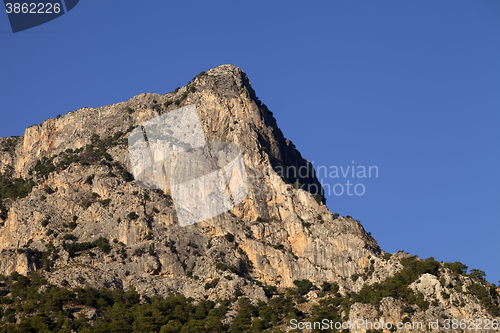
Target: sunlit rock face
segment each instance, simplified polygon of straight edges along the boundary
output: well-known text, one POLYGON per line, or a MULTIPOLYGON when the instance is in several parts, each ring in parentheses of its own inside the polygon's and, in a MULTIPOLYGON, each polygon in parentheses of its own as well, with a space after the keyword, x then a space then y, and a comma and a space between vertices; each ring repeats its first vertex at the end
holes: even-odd
MULTIPOLYGON (((361 274, 369 264, 369 256, 377 257, 381 252, 376 242, 359 223, 349 218, 334 218, 325 205, 321 186, 315 176, 311 165, 282 134, 270 110, 258 100, 245 73, 232 65, 222 65, 199 75, 188 85, 168 94, 140 94, 125 102, 96 108, 84 108, 30 127, 17 142, 14 151, 0 152, 3 171, 9 169, 13 177, 33 178, 37 184, 26 198, 5 201, 8 212, 0 231, 0 250, 4 249, 1 269, 3 274, 40 269, 54 284, 66 279, 71 285, 79 285, 77 274, 85 274, 85 281, 98 286, 108 281, 123 286, 134 284, 138 289, 153 293, 166 293, 170 290, 177 290, 194 297, 208 292, 214 295, 228 293, 227 289, 238 287, 254 297, 266 297, 255 281, 292 287, 294 280, 308 279, 314 282, 337 281, 356 273, 361 274), (128 141, 142 125, 150 131, 154 120, 178 109, 193 107, 199 122, 200 133, 208 150, 195 152, 200 160, 207 153, 212 164, 204 170, 202 163, 189 163, 181 153, 164 156, 164 141, 148 137, 155 160, 162 160, 165 173, 160 173, 163 186, 145 188, 142 181, 122 177, 124 171, 134 173, 128 141), (180 173, 194 178, 208 171, 231 170, 225 176, 229 197, 229 208, 191 225, 182 226, 167 176, 180 173), (100 237, 106 239, 112 247, 108 254, 94 248, 70 256, 63 247, 64 243, 92 242, 100 237), (15 251, 19 248, 45 251, 49 242, 60 252, 50 273, 45 271, 29 251, 15 251), (206 291, 203 287, 207 282, 228 274, 235 278, 206 291), (101 141, 115 137, 112 144, 106 144, 105 151, 110 157, 95 156, 101 141), (55 168, 44 175, 37 171, 48 160, 55 168), (61 167, 67 156, 84 156, 85 162, 78 160, 61 167), (215 266, 215 262, 222 262, 232 270, 222 271, 215 266), (74 268, 82 264, 90 266, 88 271, 74 268), (302 189, 293 188, 295 181, 303 185, 302 189), (239 162, 244 172, 237 170, 235 160, 239 162)), ((202 200, 213 194, 206 185, 181 193, 185 200, 202 200)))
MULTIPOLYGON (((359 292, 366 286, 384 282, 402 270, 405 252, 382 257, 383 252, 359 222, 332 214, 325 205, 322 188, 315 176, 312 166, 283 135, 270 111, 256 96, 245 73, 232 65, 223 65, 196 76, 188 85, 166 94, 139 94, 128 101, 94 109, 84 108, 27 128, 23 137, 0 139, 0 172, 10 178, 29 178, 36 183, 28 195, 17 199, 6 198, 0 202, 0 274, 9 275, 16 271, 23 275, 36 270, 53 284, 59 285, 122 288, 134 286, 140 294, 165 296, 173 291, 197 299, 215 300, 233 297, 236 290, 249 297, 255 305, 258 300, 268 301, 263 286, 277 286, 282 293, 297 280, 308 279, 318 287, 324 282, 337 282, 341 295, 359 292)), ((470 293, 456 291, 458 280, 464 291, 476 282, 465 276, 452 276, 451 271, 440 268, 441 280, 430 274, 423 274, 409 285, 410 290, 431 305, 424 311, 392 297, 382 297, 376 305, 359 302, 341 314, 344 321, 399 322, 411 315, 412 320, 426 323, 437 318, 492 318, 478 298, 470 293)), ((312 290, 306 296, 305 310, 318 303, 318 290, 312 290)), ((366 332, 366 328, 354 328, 352 332, 366 332)))

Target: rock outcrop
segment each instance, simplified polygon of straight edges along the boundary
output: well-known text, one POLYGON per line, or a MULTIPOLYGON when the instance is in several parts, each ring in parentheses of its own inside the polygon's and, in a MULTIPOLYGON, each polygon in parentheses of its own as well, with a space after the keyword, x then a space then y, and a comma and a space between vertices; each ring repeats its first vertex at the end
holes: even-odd
MULTIPOLYGON (((23 137, 0 140, 0 169, 10 179, 32 179, 35 184, 26 196, 16 199, 4 199, 1 206, 0 249, 0 273, 6 275, 15 271, 24 274, 36 269, 55 285, 134 287, 143 295, 166 295, 172 290, 197 299, 206 296, 212 300, 231 296, 238 289, 253 300, 268 300, 261 285, 275 285, 281 288, 294 286, 293 281, 307 279, 318 286, 325 281, 338 283, 342 294, 360 291, 364 285, 378 283, 393 275, 401 269, 400 258, 394 255, 390 260, 382 259, 383 252, 361 224, 351 218, 334 215, 326 208, 321 185, 314 175, 312 166, 282 134, 271 111, 257 98, 245 73, 232 65, 223 65, 196 76, 188 85, 166 94, 140 94, 125 102, 96 108, 84 108, 27 128, 23 137), (236 144, 241 150, 248 180, 248 196, 232 210, 194 225, 180 227, 170 193, 141 188, 131 176, 127 139, 132 129, 157 116, 186 105, 195 104, 207 142, 228 142, 236 144), (371 275, 364 274, 372 267, 371 275)), ((473 297, 455 296, 448 300, 441 296, 442 287, 434 275, 424 274, 410 286, 428 299, 444 306, 455 300, 469 304, 479 304, 473 297)), ((385 297, 378 310, 369 305, 359 303, 351 308, 350 318, 400 318, 401 301, 385 297)), ((472 314, 469 308, 456 314, 466 318, 472 314)))

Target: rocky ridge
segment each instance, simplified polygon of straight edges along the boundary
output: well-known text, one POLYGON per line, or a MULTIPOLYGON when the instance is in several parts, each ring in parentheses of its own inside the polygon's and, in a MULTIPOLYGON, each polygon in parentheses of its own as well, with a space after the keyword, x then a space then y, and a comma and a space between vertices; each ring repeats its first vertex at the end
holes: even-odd
MULTIPOLYGON (((133 286, 143 295, 168 295, 172 290, 195 299, 217 300, 232 297, 236 289, 254 301, 270 299, 262 286, 272 285, 282 289, 294 287, 294 281, 308 280, 318 287, 325 282, 338 284, 340 295, 361 292, 365 286, 382 283, 402 270, 404 254, 386 255, 361 224, 350 217, 335 216, 327 209, 320 185, 308 163, 279 129, 271 111, 257 97, 245 73, 232 65, 223 65, 198 75, 185 86, 166 94, 140 94, 126 102, 95 108, 84 108, 28 128, 21 138, 0 138, 0 169, 5 179, 22 181, 28 195, 1 200, 0 274, 9 275, 16 271, 24 275, 36 270, 52 284, 73 287, 88 285, 95 287, 126 288, 133 286), (132 129, 150 119, 180 107, 192 104, 196 105, 207 142, 233 142, 241 148, 249 183, 249 193, 243 202, 230 211, 208 220, 186 227, 179 226, 170 193, 142 188, 132 179, 128 157, 127 138, 132 129), (279 170, 298 170, 303 167, 308 174, 285 174, 279 170)), ((439 275, 449 282, 441 283, 436 275, 424 273, 409 287, 432 305, 426 309, 415 305, 408 318, 428 320, 440 315, 468 319, 480 314, 485 318, 494 318, 476 296, 454 290, 458 280, 463 288, 478 283, 473 278, 455 274, 442 266, 439 275)), ((386 296, 377 306, 358 302, 343 314, 345 318, 402 320, 406 303, 386 296)), ((318 291, 309 291, 307 304, 318 304, 318 291)), ((488 296, 498 305, 498 296, 492 288, 488 296)))

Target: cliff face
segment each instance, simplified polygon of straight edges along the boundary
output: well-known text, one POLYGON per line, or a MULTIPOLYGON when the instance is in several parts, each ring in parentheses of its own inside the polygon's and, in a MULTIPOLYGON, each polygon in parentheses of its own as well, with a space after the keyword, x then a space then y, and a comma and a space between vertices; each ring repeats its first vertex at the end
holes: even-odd
POLYGON ((207 296, 212 300, 231 296, 237 288, 253 299, 268 300, 260 284, 290 287, 295 280, 307 279, 318 285, 325 281, 339 283, 341 293, 360 290, 364 284, 379 282, 399 271, 398 260, 383 260, 381 250, 374 239, 354 219, 334 216, 325 206, 320 183, 314 176, 311 165, 281 133, 271 112, 257 98, 244 72, 234 66, 224 65, 199 74, 187 85, 168 94, 139 94, 128 101, 95 109, 84 108, 30 127, 21 138, 0 139, 0 168, 10 178, 32 178, 36 184, 26 197, 3 200, 0 234, 0 273, 7 275, 15 271, 23 274, 37 269, 53 284, 68 283, 70 287, 86 285, 126 287, 133 284, 140 293, 165 295, 171 290, 196 298, 207 296), (186 105, 195 105, 201 122, 206 142, 232 142, 241 149, 249 185, 247 197, 231 211, 193 225, 180 227, 170 194, 142 188, 131 178, 127 139, 132 129, 155 117, 186 105), (355 281, 349 277, 365 274, 372 266, 375 273, 368 279, 355 281), (206 284, 214 281, 216 286, 207 290, 206 284), (297 181, 303 188, 293 188, 297 181))
MULTIPOLYGON (((1 153, 2 166, 5 171, 11 167, 11 176, 19 178, 35 177, 38 184, 28 196, 11 203, 0 234, 0 249, 21 248, 28 245, 41 251, 50 240, 56 247, 61 246, 65 235, 71 233, 80 242, 88 242, 102 236, 112 244, 111 260, 92 258, 92 267, 120 274, 135 272, 126 277, 127 284, 138 275, 154 271, 156 280, 163 282, 164 277, 175 279, 175 283, 192 283, 191 279, 186 279, 182 263, 193 265, 192 274, 208 279, 216 277, 215 256, 208 260, 207 253, 227 252, 225 259, 241 265, 246 261, 254 266, 250 273, 264 283, 274 283, 279 280, 282 285, 290 286, 295 279, 327 280, 335 281, 355 273, 360 273, 367 264, 367 257, 381 252, 375 241, 366 233, 361 225, 351 219, 334 218, 324 204, 320 184, 314 176, 312 167, 283 135, 270 111, 257 98, 245 74, 235 66, 223 65, 198 76, 188 85, 168 94, 141 94, 128 101, 95 109, 85 108, 28 128, 13 150, 1 153), (207 142, 233 142, 242 150, 250 190, 244 201, 229 212, 195 225, 184 228, 178 226, 175 209, 162 194, 141 188, 134 182, 109 174, 117 171, 115 164, 130 170, 129 158, 125 139, 129 134, 122 135, 120 144, 107 146, 108 163, 104 164, 89 155, 87 165, 76 162, 62 168, 57 165, 76 154, 66 152, 84 149, 79 156, 88 152, 87 146, 98 137, 102 141, 176 108, 192 104, 196 105, 207 142), (114 251, 129 251, 154 245, 156 254, 137 257, 130 253, 123 262, 112 260, 114 251), (187 245, 190 241, 196 245, 198 256, 192 256, 187 245), (54 164, 55 170, 42 175, 37 170, 54 164), (174 241, 178 253, 173 253, 165 244, 166 240, 174 241), (78 226, 73 230, 63 227, 73 221, 74 215, 78 226), (236 239, 230 243, 223 237, 230 232, 236 239), (133 211, 140 216, 134 220, 126 216, 133 211), (292 188, 297 180, 303 189, 292 188), (112 241, 116 240, 124 244, 123 249, 112 241), (54 193, 46 193, 45 188, 53 189, 54 193), (48 229, 55 232, 47 237, 48 229)), ((3 268, 6 275, 15 270, 26 272, 35 266, 20 258, 3 268)), ((60 256, 55 265, 69 265, 82 260, 82 256, 67 258, 60 256)))

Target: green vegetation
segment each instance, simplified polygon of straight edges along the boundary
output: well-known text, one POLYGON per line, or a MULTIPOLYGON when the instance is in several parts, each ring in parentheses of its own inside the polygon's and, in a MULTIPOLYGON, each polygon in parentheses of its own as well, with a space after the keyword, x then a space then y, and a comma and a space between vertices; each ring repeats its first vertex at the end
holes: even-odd
POLYGON ((206 283, 204 287, 206 291, 207 290, 213 288, 218 284, 219 280, 217 277, 216 279, 215 279, 210 282, 206 283))
POLYGON ((97 247, 103 252, 107 254, 108 253, 109 253, 111 248, 108 241, 102 237, 101 237, 96 240, 92 242, 76 243, 68 243, 64 241, 62 244, 63 248, 68 252, 70 256, 74 256, 77 252, 79 252, 91 249, 97 247))
POLYGON ((16 149, 15 148, 19 141, 20 137, 21 136, 15 136, 7 138, 2 144, 1 149, 2 152, 12 152, 16 149))
MULTIPOLYGON (((365 288, 359 292, 343 296, 339 294, 339 284, 324 282, 319 292, 318 304, 312 306, 308 314, 299 310, 299 305, 307 300, 303 297, 311 290, 318 289, 308 280, 294 280, 295 288, 287 288, 282 292, 278 292, 277 286, 262 286, 266 295, 270 299, 267 303, 260 300, 255 307, 237 288, 231 299, 218 300, 217 302, 202 300, 195 305, 192 299, 172 293, 165 297, 156 296, 150 297, 139 295, 132 286, 126 291, 119 289, 112 290, 105 288, 97 289, 89 287, 68 289, 69 282, 64 280, 60 283, 67 288, 53 286, 42 293, 37 292, 41 286, 49 283, 34 272, 25 277, 14 272, 10 277, 0 276, 0 304, 5 305, 0 312, 0 331, 11 332, 175 332, 185 333, 196 332, 202 333, 217 332, 280 332, 277 326, 288 324, 291 319, 314 322, 326 319, 342 323, 341 312, 348 314, 349 309, 354 302, 372 303, 380 312, 378 297, 393 296, 406 302, 402 309, 404 322, 410 321, 408 316, 429 305, 418 296, 408 291, 407 285, 426 272, 438 276, 441 265, 432 258, 421 261, 415 257, 402 259, 403 269, 393 277, 377 285, 365 288), (233 302, 237 302, 237 313, 230 325, 224 326, 221 321, 227 313, 233 302), (78 312, 82 307, 95 309, 99 315, 92 326, 86 317, 78 312)), ((467 292, 476 296, 491 315, 498 315, 498 304, 491 297, 498 297, 493 285, 490 289, 479 283, 474 283, 467 288, 467 292)), ((45 252, 37 254, 45 265, 50 268, 51 261, 57 259, 57 251, 50 242, 45 252)), ((217 287, 220 280, 215 279, 205 284, 205 291, 217 287)), ((198 279, 191 270, 186 272, 187 276, 198 279)), ((86 280, 80 276, 77 281, 83 284, 86 280)), ((165 242, 173 247, 173 240, 165 242)), ((315 329, 311 332, 326 332, 315 329)), ((225 279, 232 280, 229 274, 225 279)), ((144 249, 139 249, 141 253, 145 253, 144 249)), ((459 263, 455 267, 464 267, 459 263)))
POLYGON ((292 282, 297 286, 297 291, 300 295, 304 295, 308 293, 313 287, 313 283, 308 280, 305 279, 301 280, 296 280, 292 282))
MULTIPOLYGON (((127 140, 120 138, 125 134, 119 130, 114 135, 102 140, 97 134, 93 134, 90 139, 92 144, 87 145, 85 149, 81 148, 75 150, 69 149, 61 153, 50 158, 44 157, 40 160, 38 160, 34 168, 30 170, 30 174, 34 174, 40 178, 46 178, 50 173, 63 171, 73 163, 79 163, 82 165, 87 165, 99 162, 104 165, 116 168, 126 182, 133 180, 132 176, 119 162, 110 163, 113 159, 111 155, 106 151, 110 148, 122 144, 127 144, 127 140), (59 161, 56 166, 54 162, 57 157, 59 161)), ((91 175, 86 178, 85 183, 91 185, 95 175, 91 175)))
POLYGON ((24 198, 30 193, 32 189, 36 184, 32 179, 26 179, 14 178, 10 179, 0 173, 0 199, 11 198, 15 199, 20 198, 24 198))
POLYGON ((223 263, 219 262, 218 261, 215 265, 217 269, 221 270, 222 271, 226 271, 227 269, 227 265, 223 263))
POLYGON ((357 293, 353 295, 352 302, 370 303, 378 306, 382 297, 393 297, 401 300, 409 304, 417 304, 422 310, 426 310, 429 306, 429 302, 425 301, 420 293, 415 294, 408 286, 420 276, 425 273, 431 274, 437 276, 440 267, 440 263, 436 261, 432 257, 425 260, 418 260, 417 257, 402 258, 403 269, 390 278, 382 282, 371 285, 366 285, 357 293))
POLYGON ((234 242, 235 238, 233 234, 232 233, 228 233, 225 235, 225 239, 229 242, 234 242))
POLYGON ((135 212, 130 212, 127 216, 127 218, 131 220, 135 220, 139 218, 139 214, 138 216, 135 212))
POLYGON ((321 204, 322 202, 322 196, 320 194, 316 194, 315 193, 314 198, 318 204, 321 204))
POLYGON ((475 295, 479 300, 482 306, 493 316, 499 316, 500 312, 500 308, 497 303, 496 305, 493 300, 490 296, 490 293, 494 296, 498 296, 494 287, 490 288, 489 294, 487 290, 482 284, 475 283, 466 288, 469 293, 475 295))

